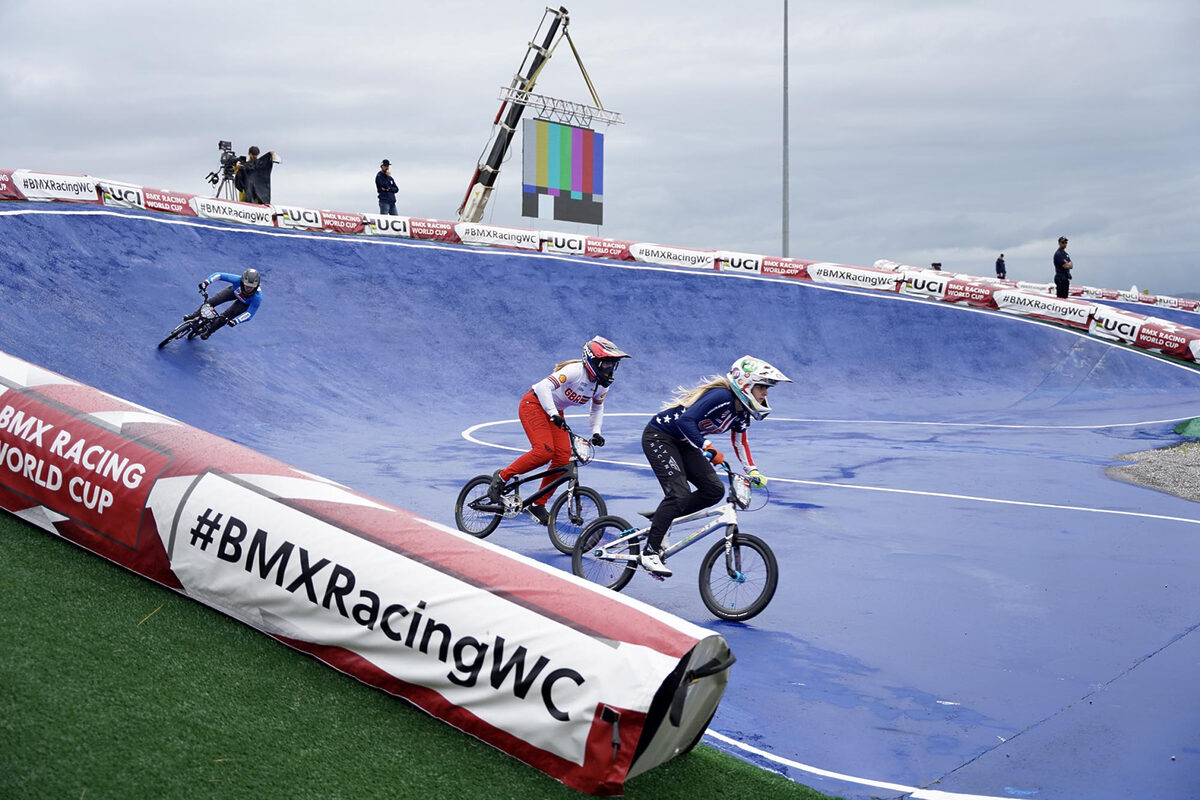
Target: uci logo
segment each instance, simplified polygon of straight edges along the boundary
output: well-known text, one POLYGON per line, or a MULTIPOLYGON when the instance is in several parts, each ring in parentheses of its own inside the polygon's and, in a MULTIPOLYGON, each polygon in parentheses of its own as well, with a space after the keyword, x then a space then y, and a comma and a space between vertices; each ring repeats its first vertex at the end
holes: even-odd
POLYGON ((144 207, 143 198, 141 191, 131 187, 119 187, 103 186, 102 189, 106 195, 116 202, 130 204, 139 207, 144 207))
POLYGON ((757 273, 761 271, 761 262, 758 258, 738 256, 722 260, 730 270, 752 272, 757 273))
POLYGON ((558 252, 565 252, 575 254, 582 254, 585 249, 585 243, 582 237, 559 235, 553 235, 543 241, 547 250, 558 252))
POLYGON ((1099 318, 1098 321, 1100 329, 1107 332, 1117 334, 1125 337, 1132 338, 1136 336, 1137 329, 1134 324, 1115 319, 1103 318, 1099 318))
POLYGON ((405 236, 409 236, 409 228, 407 220, 402 218, 391 216, 386 216, 373 219, 369 222, 372 226, 381 232, 405 236))
POLYGON ((944 281, 918 277, 910 279, 906 282, 910 288, 916 291, 934 293, 938 293, 944 290, 945 286, 944 281))
POLYGON ((320 216, 316 211, 307 209, 293 209, 289 208, 284 210, 284 215, 290 222, 313 226, 319 226, 321 223, 320 216))

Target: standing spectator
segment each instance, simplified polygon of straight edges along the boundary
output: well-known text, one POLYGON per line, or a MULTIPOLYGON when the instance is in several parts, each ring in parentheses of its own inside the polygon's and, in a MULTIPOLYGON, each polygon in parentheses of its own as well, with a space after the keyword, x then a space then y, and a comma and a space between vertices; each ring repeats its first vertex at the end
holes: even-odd
POLYGON ((397 215, 396 198, 398 187, 390 173, 390 162, 387 158, 381 161, 380 171, 376 175, 375 182, 378 196, 380 215, 397 215))
POLYGON ((260 157, 260 149, 256 146, 251 146, 248 150, 248 158, 240 169, 246 174, 245 181, 246 186, 245 197, 246 202, 261 204, 271 204, 271 171, 278 158, 273 150, 260 157))
POLYGON ((1004 254, 1001 253, 995 263, 995 269, 997 278, 1002 280, 1006 279, 1006 266, 1004 254))
POLYGON ((1055 271, 1054 281, 1058 298, 1067 298, 1069 294, 1069 287, 1073 265, 1072 261, 1066 250, 1068 238, 1060 236, 1058 240, 1058 248, 1053 256, 1055 271))

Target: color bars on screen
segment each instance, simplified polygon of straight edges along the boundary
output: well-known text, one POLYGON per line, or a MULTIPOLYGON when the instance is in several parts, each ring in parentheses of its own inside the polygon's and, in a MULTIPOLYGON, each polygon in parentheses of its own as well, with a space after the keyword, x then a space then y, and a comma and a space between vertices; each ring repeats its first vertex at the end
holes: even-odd
POLYGON ((557 220, 601 225, 603 213, 603 134, 587 129, 541 120, 526 120, 524 126, 522 216, 539 218, 540 197, 553 198, 553 218, 557 220))

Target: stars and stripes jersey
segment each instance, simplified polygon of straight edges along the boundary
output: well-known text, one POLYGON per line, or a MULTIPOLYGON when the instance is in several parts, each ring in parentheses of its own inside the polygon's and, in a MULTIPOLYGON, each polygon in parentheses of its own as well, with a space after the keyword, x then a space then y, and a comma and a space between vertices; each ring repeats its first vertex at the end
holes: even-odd
POLYGON ((754 464, 748 443, 747 432, 751 419, 749 412, 737 402, 731 389, 715 388, 706 392, 689 407, 678 405, 665 409, 653 417, 649 424, 656 429, 676 438, 686 441, 698 448, 703 448, 712 436, 729 431, 732 445, 737 458, 747 470, 752 469, 754 464))
POLYGON ((548 416, 562 414, 568 407, 586 405, 590 404, 589 420, 592 434, 600 433, 603 415, 603 404, 609 389, 589 378, 582 360, 568 362, 532 386, 532 390, 548 416))

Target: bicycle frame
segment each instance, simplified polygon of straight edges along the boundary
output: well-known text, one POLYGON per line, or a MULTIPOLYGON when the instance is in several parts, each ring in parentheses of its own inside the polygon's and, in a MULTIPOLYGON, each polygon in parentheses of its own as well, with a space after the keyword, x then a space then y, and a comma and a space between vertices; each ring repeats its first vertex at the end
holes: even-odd
POLYGON ((559 477, 527 498, 521 501, 519 508, 523 509, 533 504, 541 498, 550 496, 564 483, 578 484, 578 464, 573 459, 566 464, 522 477, 506 485, 505 495, 527 483, 538 480, 551 475, 559 475, 559 477))
POLYGON ((566 464, 521 477, 507 484, 501 499, 505 515, 510 515, 528 508, 538 500, 552 495, 564 483, 569 484, 569 491, 574 491, 579 485, 578 472, 580 465, 589 463, 592 457, 590 449, 587 456, 582 456, 577 448, 577 441, 590 448, 590 442, 567 428, 567 432, 571 439, 571 456, 566 464), (557 474, 559 477, 517 504, 507 501, 520 486, 557 474))
MULTIPOLYGON (((738 522, 737 509, 733 502, 728 501, 722 505, 709 509, 698 511, 674 520, 663 541, 663 555, 668 557, 689 547, 723 526, 727 527, 726 539, 737 530, 738 522), (689 533, 686 537, 674 544, 669 543, 671 532, 676 526, 708 518, 716 519, 689 533)), ((600 548, 606 560, 629 562, 638 560, 635 556, 611 554, 608 549, 636 539, 643 539, 649 531, 649 525, 629 532, 600 548)))

